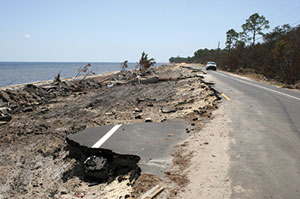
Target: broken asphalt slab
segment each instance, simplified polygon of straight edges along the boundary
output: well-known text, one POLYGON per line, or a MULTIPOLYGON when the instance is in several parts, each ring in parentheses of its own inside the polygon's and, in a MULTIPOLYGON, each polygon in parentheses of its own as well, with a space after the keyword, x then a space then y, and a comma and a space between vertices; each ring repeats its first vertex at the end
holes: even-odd
MULTIPOLYGON (((185 129, 189 127, 189 125, 185 120, 179 119, 173 119, 158 123, 145 123, 129 124, 94 127, 88 128, 78 133, 69 135, 67 138, 67 142, 71 145, 83 148, 84 150, 97 151, 112 152, 114 158, 122 156, 126 159, 134 159, 143 172, 162 176, 171 163, 171 153, 176 145, 188 136, 185 129)), ((126 164, 126 161, 122 161, 122 164, 126 164)))

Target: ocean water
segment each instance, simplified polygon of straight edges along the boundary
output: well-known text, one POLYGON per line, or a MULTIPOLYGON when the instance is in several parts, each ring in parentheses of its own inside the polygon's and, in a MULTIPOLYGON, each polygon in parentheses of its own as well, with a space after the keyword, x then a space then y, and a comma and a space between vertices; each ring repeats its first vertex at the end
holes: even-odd
MULTIPOLYGON (((0 62, 0 87, 24 83, 29 83, 39 81, 50 80, 54 79, 56 75, 60 72, 61 74, 61 78, 73 77, 76 76, 79 67, 85 66, 88 62, 0 62)), ((97 74, 105 72, 120 71, 121 69, 121 63, 103 62, 90 62, 91 66, 89 69, 97 74)), ((137 65, 137 63, 128 63, 128 69, 134 69, 137 65)), ((162 65, 162 63, 157 63, 156 66, 162 65)))

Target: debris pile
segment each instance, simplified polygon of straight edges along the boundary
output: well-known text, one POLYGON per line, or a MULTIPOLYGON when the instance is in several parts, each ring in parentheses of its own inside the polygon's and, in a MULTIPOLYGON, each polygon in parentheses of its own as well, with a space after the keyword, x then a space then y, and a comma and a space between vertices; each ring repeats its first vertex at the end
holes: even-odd
POLYGON ((67 195, 73 195, 84 187, 86 194, 97 188, 97 194, 104 194, 98 197, 105 198, 103 186, 96 184, 96 188, 88 186, 93 177, 97 176, 97 181, 112 179, 117 176, 132 172, 132 179, 139 175, 139 170, 136 164, 140 158, 136 156, 122 156, 111 151, 96 150, 92 152, 81 147, 65 143, 66 137, 70 134, 76 133, 88 127, 143 122, 162 122, 168 119, 182 118, 193 124, 191 128, 187 129, 187 133, 191 133, 195 130, 200 129, 204 121, 210 117, 210 112, 217 107, 219 97, 217 92, 209 85, 202 80, 201 71, 177 66, 165 66, 151 69, 142 74, 135 71, 123 71, 117 74, 86 79, 79 81, 57 81, 47 85, 37 86, 30 84, 18 90, 0 90, 0 157, 1 161, 0 170, 0 195, 6 198, 62 198, 67 195), (76 148, 81 148, 76 154, 76 148), (139 75, 140 82, 136 81, 139 75))
POLYGON ((92 79, 86 79, 78 81, 55 81, 51 84, 38 87, 32 84, 28 84, 24 86, 24 88, 17 90, 0 90, 0 125, 3 125, 7 123, 12 119, 11 114, 15 114, 19 112, 30 112, 34 110, 37 106, 48 103, 53 99, 62 96, 68 96, 75 92, 78 92, 89 89, 96 89, 101 87, 101 84, 97 83, 92 79))

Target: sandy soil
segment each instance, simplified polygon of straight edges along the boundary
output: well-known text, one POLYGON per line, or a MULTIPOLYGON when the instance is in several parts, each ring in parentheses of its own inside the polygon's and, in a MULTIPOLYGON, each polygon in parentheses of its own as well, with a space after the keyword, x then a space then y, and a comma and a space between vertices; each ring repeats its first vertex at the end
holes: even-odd
MULTIPOLYGON (((94 184, 86 180, 82 171, 76 167, 77 162, 69 157, 65 139, 68 134, 75 133, 87 127, 112 124, 144 122, 149 116, 153 122, 159 122, 165 119, 184 118, 194 126, 188 133, 199 132, 207 120, 211 118, 211 112, 217 108, 218 98, 215 91, 194 74, 202 71, 194 71, 178 66, 160 67, 152 70, 143 77, 142 84, 136 84, 134 73, 128 72, 93 78, 98 83, 86 88, 79 84, 59 83, 48 89, 49 99, 37 95, 47 90, 41 89, 36 95, 29 92, 35 92, 39 88, 30 87, 26 90, 4 92, 0 93, 8 102, 2 100, 0 104, 4 104, 12 118, 10 121, 0 126, 0 198, 76 198, 80 197, 89 198, 120 198, 137 197, 158 183, 162 184, 167 188, 160 197, 173 197, 184 192, 184 186, 188 185, 192 189, 196 188, 195 181, 191 176, 201 175, 202 188, 206 191, 210 187, 227 187, 225 173, 219 173, 216 181, 210 180, 215 168, 219 168, 221 162, 226 170, 227 159, 221 151, 226 149, 227 145, 225 141, 226 131, 221 134, 215 130, 224 126, 217 126, 213 129, 194 134, 190 139, 178 146, 173 155, 173 167, 167 171, 165 179, 159 179, 154 176, 144 174, 135 182, 129 182, 125 175, 121 181, 117 178, 106 184, 94 184), (192 169, 198 165, 202 160, 208 164, 202 164, 198 170, 192 169), (210 167, 210 161, 215 161, 214 167, 210 167), (160 78, 153 82, 153 76, 160 78), (163 109, 173 111, 164 113, 163 109), (202 174, 203 170, 207 170, 206 175, 202 174), (210 182, 207 188, 206 181, 210 182), (218 147, 212 147, 219 143, 218 147), (221 186, 218 182, 222 182, 221 186)), ((190 192, 197 195, 197 192, 190 192)))
POLYGON ((185 188, 179 191, 177 198, 199 198, 222 199, 230 198, 231 193, 230 184, 230 180, 227 175, 227 171, 229 170, 229 156, 227 152, 229 148, 230 138, 229 140, 228 134, 230 129, 229 126, 230 120, 225 115, 222 106, 222 107, 213 113, 214 119, 207 123, 201 131, 196 133, 187 139, 185 150, 193 153, 193 156, 190 162, 190 166, 184 171, 187 175, 187 177, 190 182, 185 188))

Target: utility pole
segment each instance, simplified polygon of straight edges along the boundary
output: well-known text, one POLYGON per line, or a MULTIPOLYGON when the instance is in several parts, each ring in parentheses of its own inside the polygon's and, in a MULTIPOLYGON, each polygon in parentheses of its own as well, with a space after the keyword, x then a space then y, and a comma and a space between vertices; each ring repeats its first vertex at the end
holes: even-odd
POLYGON ((217 54, 216 60, 218 63, 219 57, 220 45, 220 41, 218 41, 217 54))

